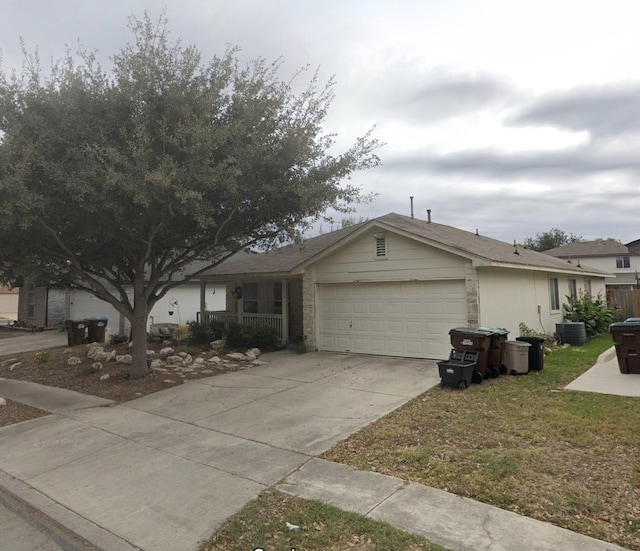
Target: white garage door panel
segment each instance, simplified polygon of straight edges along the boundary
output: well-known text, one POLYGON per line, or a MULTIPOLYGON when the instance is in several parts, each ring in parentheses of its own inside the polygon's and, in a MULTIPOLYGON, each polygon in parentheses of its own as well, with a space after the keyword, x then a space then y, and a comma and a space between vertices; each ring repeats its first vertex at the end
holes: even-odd
POLYGON ((443 282, 421 282, 362 284, 324 284, 319 286, 319 346, 320 350, 425 358, 447 358, 450 350, 449 329, 466 324, 466 308, 464 281, 443 282))

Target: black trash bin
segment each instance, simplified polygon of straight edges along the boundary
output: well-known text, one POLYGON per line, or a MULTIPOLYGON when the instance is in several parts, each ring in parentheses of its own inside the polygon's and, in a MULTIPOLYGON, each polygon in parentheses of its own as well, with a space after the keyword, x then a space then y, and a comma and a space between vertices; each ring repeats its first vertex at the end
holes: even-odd
POLYGON ((478 359, 479 351, 464 351, 453 349, 448 360, 438 362, 439 372, 441 379, 440 385, 442 389, 446 385, 461 389, 465 389, 471 385, 473 373, 478 359))
POLYGON ((95 342, 100 343, 104 343, 106 339, 106 329, 108 321, 108 318, 104 317, 92 317, 85 320, 87 325, 88 333, 88 342, 92 343, 95 342))
MULTIPOLYGON (((488 363, 489 357, 489 350, 491 346, 492 331, 488 330, 473 329, 468 327, 453 328, 449 332, 451 345, 454 350, 463 351, 474 351, 479 352, 477 362, 474 368, 473 383, 482 383, 483 379, 493 376, 494 374, 488 363)), ((497 368, 494 376, 499 376, 497 368)))
POLYGON ((610 330, 615 346, 618 364, 620 372, 624 374, 634 373, 640 375, 640 323, 636 322, 618 322, 610 325, 610 330))
POLYGON ((528 353, 529 357, 529 370, 538 371, 543 370, 544 358, 544 338, 538 337, 517 337, 515 340, 531 344, 530 345, 528 353))
POLYGON ((86 336, 86 324, 84 320, 68 320, 64 322, 67 333, 68 341, 68 346, 75 346, 83 344, 85 340, 86 336))

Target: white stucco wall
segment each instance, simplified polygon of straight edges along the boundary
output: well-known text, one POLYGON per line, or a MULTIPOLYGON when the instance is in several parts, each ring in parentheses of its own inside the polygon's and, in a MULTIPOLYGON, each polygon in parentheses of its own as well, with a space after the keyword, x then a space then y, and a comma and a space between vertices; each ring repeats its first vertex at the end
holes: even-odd
MULTIPOLYGON (((569 293, 569 280, 575 278, 578 290, 584 290, 585 277, 563 274, 555 274, 524 270, 492 268, 481 268, 479 272, 480 324, 485 326, 506 328, 510 333, 509 338, 513 339, 520 335, 519 324, 524 323, 530 328, 540 332, 551 334, 555 332, 555 324, 564 322, 562 308, 552 312, 551 306, 549 278, 558 277, 560 305, 564 304, 569 293)), ((605 293, 604 279, 590 277, 592 294, 605 293)))
MULTIPOLYGON (((150 314, 147 328, 152 323, 185 323, 197 320, 197 313, 200 309, 200 284, 196 283, 174 288, 154 306, 150 314), (173 309, 175 314, 169 315, 169 304, 173 299, 177 300, 178 307, 173 309)), ((81 319, 91 317, 108 317, 108 328, 111 335, 122 333, 128 333, 130 325, 127 320, 122 319, 121 315, 109 304, 84 291, 72 291, 70 311, 72 319, 81 319)), ((226 305, 224 285, 208 284, 206 288, 206 302, 207 310, 224 310, 226 305)))

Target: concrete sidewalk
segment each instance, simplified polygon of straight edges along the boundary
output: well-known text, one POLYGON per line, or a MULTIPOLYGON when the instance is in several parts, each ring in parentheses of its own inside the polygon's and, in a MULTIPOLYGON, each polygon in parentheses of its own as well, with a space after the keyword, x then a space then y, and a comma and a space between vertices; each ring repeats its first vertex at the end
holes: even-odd
POLYGON ((0 429, 0 485, 104 551, 142 549, 195 550, 199 541, 209 537, 223 522, 269 486, 302 497, 319 499, 385 521, 456 550, 519 551, 581 550, 588 551, 622 551, 619 547, 438 490, 375 473, 355 471, 349 467, 317 459, 319 453, 440 382, 435 362, 389 358, 312 353, 301 356, 283 352, 264 356, 268 363, 251 369, 194 381, 114 407, 87 407, 85 403, 52 406, 59 413, 0 429))
POLYGON ((275 487, 280 491, 307 499, 315 499, 385 522, 409 532, 423 536, 428 540, 454 550, 483 551, 625 551, 624 548, 598 540, 543 522, 523 516, 440 490, 377 473, 357 471, 348 466, 313 458, 275 487))
POLYGON ((621 373, 618 365, 615 348, 616 347, 612 347, 600 355, 595 365, 565 387, 565 390, 589 392, 608 394, 633 397, 640 397, 640 374, 625 374, 621 373))
POLYGON ((338 441, 440 382, 435 362, 314 353, 301 356, 284 352, 264 357, 269 363, 242 371, 191 382, 114 407, 98 407, 55 414, 0 429, 0 484, 102 549, 191 550, 244 505, 338 441))

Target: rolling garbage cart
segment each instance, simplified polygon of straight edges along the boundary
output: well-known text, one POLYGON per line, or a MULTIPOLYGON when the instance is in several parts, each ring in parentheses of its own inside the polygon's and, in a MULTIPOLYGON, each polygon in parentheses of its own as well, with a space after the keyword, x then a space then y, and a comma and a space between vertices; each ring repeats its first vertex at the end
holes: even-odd
POLYGON ((539 371, 543 369, 544 363, 544 345, 545 339, 541 337, 518 337, 514 340, 530 344, 529 353, 529 371, 539 371))
POLYGON ((90 317, 85 320, 87 325, 88 331, 88 342, 91 343, 95 342, 100 343, 105 343, 106 339, 106 329, 108 321, 108 317, 90 317))
POLYGON ((479 352, 477 363, 474 370, 473 383, 480 383, 486 378, 496 378, 502 373, 506 373, 503 363, 503 349, 508 333, 507 329, 472 326, 473 327, 460 327, 449 330, 452 348, 456 350, 470 350, 479 352))
POLYGON ((506 341, 504 351, 504 363, 508 373, 512 375, 527 374, 530 368, 529 363, 529 351, 532 345, 529 343, 519 341, 506 341))
POLYGON ((441 378, 440 387, 449 386, 461 389, 465 389, 471 385, 475 366, 479 355, 479 351, 463 351, 453 349, 448 360, 438 362, 439 374, 441 378))
POLYGON ((85 340, 86 336, 86 324, 84 320, 65 320, 65 327, 67 334, 68 342, 68 346, 75 346, 83 344, 85 340))
POLYGON ((610 330, 615 346, 617 359, 620 373, 625 374, 640 374, 640 322, 631 322, 627 321, 610 324, 610 330))

